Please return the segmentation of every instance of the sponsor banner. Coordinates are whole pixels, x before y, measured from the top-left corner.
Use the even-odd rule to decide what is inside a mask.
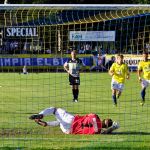
[[[133,57],[127,57],[129,56],[125,57],[127,56],[124,57],[124,61],[127,65],[128,64],[129,67],[137,67],[139,63],[142,59],[142,57],[141,56]]]
[[[24,37],[33,37],[38,36],[38,34],[37,27],[5,27],[4,30],[4,37],[12,37],[10,38],[19,37],[17,38]]]
[[[0,58],[55,58],[56,56],[56,54],[0,54]],[[78,55],[79,58],[84,58],[85,57],[86,58],[91,57],[91,54],[85,54],[87,55],[79,54]],[[63,54],[63,58],[69,58],[70,56],[70,54]],[[62,58],[62,56],[61,55],[57,55],[57,58]]]
[[[139,63],[142,59],[142,55],[132,55],[124,54],[124,61],[127,65],[128,63],[129,68],[132,69],[137,69],[137,67]],[[106,62],[108,62],[110,60],[111,56],[114,56],[112,55],[106,55]]]
[[[61,66],[66,62],[68,58],[0,58],[0,66],[25,66],[23,65],[30,66]],[[92,66],[92,62],[90,57],[86,57],[88,58],[79,58],[83,61],[83,65],[86,66]]]
[[[115,31],[70,31],[69,33],[70,41],[115,41]]]

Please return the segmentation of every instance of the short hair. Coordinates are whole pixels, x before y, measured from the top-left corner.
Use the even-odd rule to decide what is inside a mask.
[[[147,50],[143,50],[143,53],[141,54],[145,54],[148,55],[148,51]]]
[[[77,51],[76,50],[72,50],[71,53],[73,52],[76,53]]]
[[[115,56],[111,56],[111,60],[115,59]]]
[[[107,128],[111,127],[113,123],[112,119],[108,118],[106,119],[105,118],[102,122],[102,128]],[[105,123],[106,120],[106,124]]]
[[[117,54],[116,56],[122,58],[123,59],[125,57],[121,54]]]

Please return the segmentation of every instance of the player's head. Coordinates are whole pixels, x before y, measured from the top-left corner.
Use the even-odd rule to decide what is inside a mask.
[[[76,50],[72,50],[74,51],[71,51],[71,56],[74,60],[76,57]]]
[[[105,118],[102,122],[102,128],[107,128],[111,127],[113,123],[112,119],[108,118],[106,120]]]
[[[121,54],[117,54],[116,57],[116,61],[118,64],[122,64],[123,62],[124,56]]]
[[[148,59],[148,52],[147,51],[143,51],[143,57],[144,61],[147,61]]]
[[[111,61],[115,62],[115,56],[112,56],[111,59]]]

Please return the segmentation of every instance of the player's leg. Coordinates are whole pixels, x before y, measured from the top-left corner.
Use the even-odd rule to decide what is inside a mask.
[[[73,97],[73,100],[74,102],[78,102],[79,89],[79,86],[77,85],[73,85],[72,88],[73,86],[72,90],[74,99]]]
[[[118,83],[117,90],[117,98],[118,100],[121,95],[124,88],[124,84],[122,83]]]
[[[75,92],[74,81],[74,77],[70,75],[69,76],[69,81],[72,88],[73,101],[74,103],[75,97]]]
[[[117,106],[117,100],[116,96],[117,88],[117,84],[113,79],[111,83],[112,96],[112,100],[114,105]]]
[[[121,95],[121,91],[117,91],[117,98],[118,100]]]
[[[54,115],[57,108],[53,107],[49,107],[51,108],[47,108],[40,112],[39,115],[43,115],[43,117],[46,116],[54,114],[52,115]]]
[[[78,102],[79,89],[79,86],[78,85],[74,85],[74,92],[75,90],[74,97],[74,101],[77,102]]]
[[[64,122],[69,124],[72,123],[73,118],[74,120],[74,115],[73,115],[69,113],[65,110],[61,108],[57,108],[56,113],[55,111],[55,116],[57,119],[58,120],[62,123],[63,122],[64,124]]]
[[[146,89],[146,87],[142,87],[141,94],[142,101],[145,101]]]
[[[75,85],[72,85],[72,90],[73,98],[73,102],[75,102],[76,94]]]
[[[147,88],[149,84],[147,80],[142,80],[141,83],[142,88],[141,93],[141,97],[142,99],[140,105],[142,105],[143,106],[145,102],[146,88]]]
[[[75,96],[75,102],[78,102],[79,89],[80,81],[80,77],[76,77],[75,79],[74,77],[74,82]]]
[[[42,111],[38,114],[32,115],[28,118],[32,120],[38,119],[41,119],[45,116],[50,115],[55,113],[56,109],[55,107],[51,107],[49,108],[48,108]]]
[[[80,82],[80,78],[78,77],[73,77],[71,75],[69,81],[70,79],[70,85],[72,85],[73,101],[74,102],[78,102],[79,88]]]
[[[74,119],[74,115],[71,114],[64,110],[65,109],[58,108],[55,114],[55,116],[57,120],[58,122],[59,120],[61,130],[65,133],[68,134],[71,132],[71,126]]]
[[[113,103],[116,107],[117,105],[117,101],[116,94],[116,90],[114,89],[112,89],[112,97]]]

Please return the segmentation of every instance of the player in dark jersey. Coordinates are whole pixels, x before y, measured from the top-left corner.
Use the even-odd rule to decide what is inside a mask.
[[[70,85],[72,85],[73,101],[74,102],[78,102],[79,89],[80,81],[80,69],[82,65],[82,60],[76,57],[76,52],[74,49],[71,53],[71,58],[66,61],[64,65],[64,69],[66,70],[69,75],[69,79]]]

